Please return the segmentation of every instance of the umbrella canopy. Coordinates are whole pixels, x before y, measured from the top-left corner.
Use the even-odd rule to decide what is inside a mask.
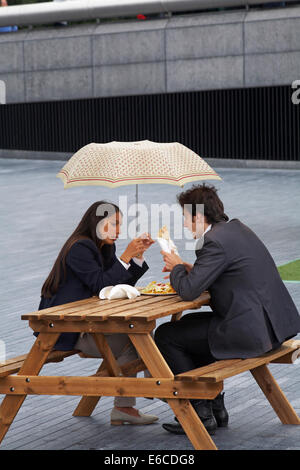
[[[64,182],[64,188],[86,185],[101,185],[112,187],[133,184],[161,183],[182,186],[187,183],[204,179],[221,179],[213,169],[197,154],[180,143],[159,143],[145,140],[136,142],[119,142],[115,141],[103,144],[93,143],[86,145],[76,152],[64,166],[57,175]]]

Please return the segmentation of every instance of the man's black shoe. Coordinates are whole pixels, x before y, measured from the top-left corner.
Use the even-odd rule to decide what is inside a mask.
[[[185,432],[182,427],[179,423],[163,423],[162,426],[165,430],[174,434],[185,434]]]
[[[198,415],[207,431],[212,435],[217,428],[217,423],[212,411],[212,405],[211,400],[193,400],[193,406]],[[163,423],[163,428],[168,431],[175,434],[185,434],[185,433],[180,423]],[[177,418],[174,419],[178,422]]]
[[[220,393],[213,401],[212,399],[212,408],[213,414],[216,420],[218,427],[224,427],[228,426],[229,416],[224,404],[224,393]]]
[[[211,434],[217,429],[217,423],[212,410],[212,401],[210,400],[204,400],[200,399],[202,400],[193,401],[193,406],[196,412],[201,420],[207,431]]]

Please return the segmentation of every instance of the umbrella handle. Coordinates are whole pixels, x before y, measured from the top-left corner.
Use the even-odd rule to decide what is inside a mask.
[[[135,195],[136,201],[136,236],[137,238],[138,230],[138,184],[136,184],[136,191]]]

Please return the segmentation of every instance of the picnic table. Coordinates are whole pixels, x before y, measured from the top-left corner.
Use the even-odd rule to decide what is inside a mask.
[[[90,416],[102,396],[128,396],[162,398],[166,399],[195,449],[216,449],[214,442],[206,430],[190,402],[189,399],[213,399],[222,391],[224,379],[245,371],[250,370],[283,423],[300,424],[300,420],[266,367],[269,362],[293,363],[300,354],[300,342],[287,342],[275,351],[256,358],[243,360],[238,359],[218,361],[203,367],[174,376],[155,343],[152,334],[158,319],[172,315],[171,321],[177,321],[185,310],[198,309],[204,305],[209,305],[210,297],[209,292],[204,292],[194,301],[183,301],[178,295],[162,296],[141,296],[134,299],[101,300],[97,297],[70,303],[22,315],[22,319],[29,321],[29,325],[34,331],[39,333],[29,353],[7,361],[0,366],[0,394],[5,394],[0,409],[0,443],[4,437],[22,404],[28,394],[45,395],[77,395],[82,397],[73,414],[77,416]],[[92,334],[103,359],[95,374],[89,377],[77,376],[37,376],[45,363],[59,361],[70,355],[81,353],[77,351],[54,351],[53,347],[62,332],[86,332]],[[105,333],[127,333],[141,358],[121,366],[117,362],[105,338]],[[131,377],[135,373],[148,369],[152,377]]]

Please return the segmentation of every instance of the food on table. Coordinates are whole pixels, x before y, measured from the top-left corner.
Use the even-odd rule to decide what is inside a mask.
[[[143,289],[141,291],[142,294],[176,294],[176,292],[173,288],[170,283],[157,283],[156,281],[152,281]]]

